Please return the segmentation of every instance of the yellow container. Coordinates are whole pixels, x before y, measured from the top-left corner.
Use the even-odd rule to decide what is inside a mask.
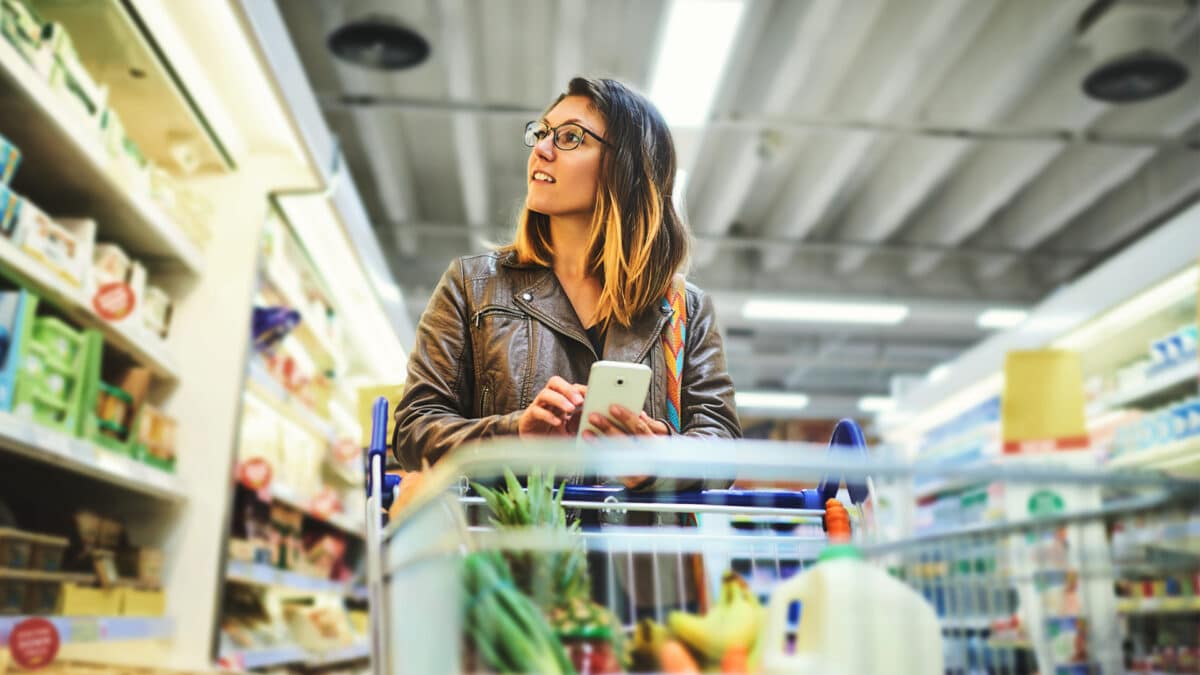
[[[113,588],[106,589],[80,585],[66,582],[63,586],[61,597],[61,616],[118,616],[121,612],[121,602],[122,596],[119,589]]]
[[[160,590],[149,591],[132,588],[120,588],[121,604],[121,616],[157,617],[165,615],[165,593]]]

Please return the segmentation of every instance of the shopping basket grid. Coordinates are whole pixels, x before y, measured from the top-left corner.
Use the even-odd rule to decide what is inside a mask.
[[[594,599],[613,614],[628,637],[642,618],[665,624],[672,611],[700,611],[704,598],[717,603],[726,570],[734,570],[764,603],[780,583],[809,568],[829,545],[822,524],[822,498],[836,494],[850,509],[853,543],[867,560],[914,588],[939,616],[941,657],[946,672],[1081,673],[1140,671],[1142,655],[1153,648],[1127,629],[1140,618],[1120,614],[1148,585],[1174,579],[1200,594],[1200,483],[1147,472],[1114,473],[1095,468],[1083,454],[1012,460],[981,467],[943,467],[892,460],[876,449],[869,458],[857,442],[831,451],[811,445],[678,438],[596,442],[499,440],[457,450],[428,472],[416,497],[384,528],[373,518],[371,536],[382,544],[368,565],[375,672],[431,673],[487,670],[464,640],[462,561],[473,552],[497,552],[511,556],[587,550]],[[506,528],[488,524],[483,498],[470,491],[462,477],[487,484],[499,480],[507,468],[519,475],[551,469],[559,476],[653,475],[689,484],[726,485],[734,479],[819,485],[801,492],[698,490],[649,498],[616,488],[569,485],[560,499],[571,514],[595,513],[589,528]],[[907,616],[886,617],[891,635],[882,635],[871,595],[844,588],[841,595],[855,600],[827,617],[845,631],[861,631],[859,660],[845,672],[894,672],[895,646],[906,644]],[[988,497],[974,525],[917,527],[914,485],[932,476],[978,487]],[[369,514],[387,508],[389,484],[382,474],[383,433],[376,433],[372,450],[372,478]],[[1194,614],[1178,652],[1199,648]],[[798,611],[790,606],[787,635],[795,643]],[[679,514],[695,514],[699,525],[680,524]],[[376,425],[388,410],[376,408]]]

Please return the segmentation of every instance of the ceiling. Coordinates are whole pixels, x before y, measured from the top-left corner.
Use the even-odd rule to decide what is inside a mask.
[[[681,168],[687,170],[686,215],[698,240],[689,277],[713,294],[725,335],[731,372],[739,389],[788,389],[809,394],[813,416],[847,414],[859,395],[887,393],[895,375],[922,375],[987,335],[974,321],[986,307],[1027,307],[1098,263],[1200,194],[1200,13],[1191,0],[1054,0],[749,0],[707,125],[675,130]],[[509,239],[526,187],[522,128],[577,74],[614,76],[646,91],[669,3],[661,0],[285,0],[278,5],[415,319],[450,259]],[[1080,82],[1097,61],[1097,28],[1131,6],[1152,12],[1166,29],[1156,45],[1188,62],[1192,75],[1181,89],[1148,102],[1112,105],[1085,97]],[[430,58],[414,69],[385,73],[339,62],[326,48],[327,35],[344,23],[371,15],[390,16],[418,32],[431,44]],[[781,297],[899,302],[910,306],[909,318],[894,327],[747,322],[740,313],[744,299],[765,293]],[[1080,30],[1081,18],[1090,7],[1098,18]]]

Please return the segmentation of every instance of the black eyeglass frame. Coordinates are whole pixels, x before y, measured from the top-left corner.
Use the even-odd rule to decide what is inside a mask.
[[[553,143],[556,148],[563,151],[570,151],[579,147],[583,141],[582,135],[579,142],[568,147],[561,145],[559,141],[559,131],[567,127],[576,127],[585,134],[594,138],[606,147],[611,147],[607,141],[598,135],[577,122],[565,122],[555,127],[551,127],[543,121],[531,120],[526,125],[523,139],[526,147],[534,147],[541,138],[537,138],[534,142],[530,144],[531,133],[535,131],[535,126],[547,133],[552,134]]]

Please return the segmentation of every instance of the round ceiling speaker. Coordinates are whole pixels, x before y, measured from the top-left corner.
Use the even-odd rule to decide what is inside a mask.
[[[1147,50],[1126,54],[1099,64],[1084,78],[1083,89],[1089,97],[1110,103],[1134,103],[1162,96],[1178,88],[1187,80],[1189,73],[1187,67],[1176,58],[1162,53]]]
[[[420,34],[388,18],[372,17],[350,22],[334,30],[327,39],[328,49],[339,58],[353,64],[378,70],[391,71],[415,67],[426,60],[430,52],[430,45]]]

